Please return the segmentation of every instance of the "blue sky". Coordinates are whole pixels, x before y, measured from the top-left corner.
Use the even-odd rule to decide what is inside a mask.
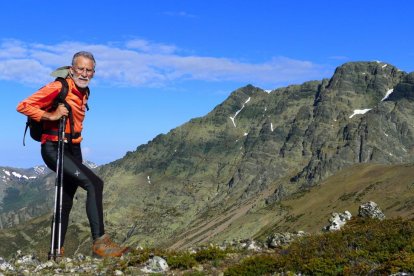
[[[38,143],[26,138],[26,146],[22,147],[22,137],[26,118],[15,111],[17,103],[54,78],[48,76],[55,68],[69,64],[74,53],[81,50],[93,51],[97,62],[96,76],[91,83],[90,110],[86,117],[83,144],[84,158],[99,164],[104,164],[122,157],[140,145],[196,117],[203,116],[228,97],[233,90],[249,84],[268,89],[330,77],[337,66],[350,61],[381,61],[389,63],[406,72],[414,71],[413,1],[353,1],[264,1],[171,0],[157,1],[89,1],[67,2],[61,5],[54,1],[3,1],[0,5],[0,106],[1,137],[0,142],[0,165],[24,168],[42,164]]]

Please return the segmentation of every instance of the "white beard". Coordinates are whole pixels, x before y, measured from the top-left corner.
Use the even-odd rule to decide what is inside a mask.
[[[87,77],[85,78],[80,76],[76,76],[73,74],[71,74],[71,76],[77,86],[81,88],[85,88],[88,87],[90,80],[91,79]]]

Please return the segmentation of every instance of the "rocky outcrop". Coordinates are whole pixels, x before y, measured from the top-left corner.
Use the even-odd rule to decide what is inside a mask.
[[[308,234],[302,231],[298,231],[293,233],[288,232],[280,233],[275,233],[271,235],[267,238],[267,246],[270,248],[275,248],[289,245],[290,243],[299,238],[301,238],[307,236]]]
[[[325,231],[335,231],[339,230],[345,225],[347,221],[349,221],[352,217],[351,213],[348,211],[346,211],[342,213],[332,213],[331,217],[329,219],[329,225],[328,225],[322,229]]]
[[[371,202],[368,202],[359,206],[358,216],[366,218],[378,219],[381,220],[385,219],[385,215],[375,202],[369,201]]]
[[[365,218],[377,219],[381,220],[385,219],[385,216],[381,210],[375,202],[370,201],[359,206],[358,216]],[[332,213],[332,215],[329,219],[329,224],[322,229],[325,231],[336,231],[341,229],[346,223],[348,221],[352,218],[352,214],[348,211],[341,213]]]

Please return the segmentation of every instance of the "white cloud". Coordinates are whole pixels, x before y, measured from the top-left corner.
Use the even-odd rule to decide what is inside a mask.
[[[127,48],[139,50],[143,52],[149,53],[160,54],[169,54],[173,53],[178,49],[173,45],[164,45],[166,44],[153,43],[146,40],[140,39],[133,39],[135,40],[127,41],[126,44],[125,44]]]
[[[0,45],[0,79],[32,84],[41,84],[51,79],[48,74],[56,68],[65,65],[69,65],[73,54],[81,49],[94,53],[97,63],[95,79],[98,83],[104,83],[113,85],[134,86],[158,86],[167,85],[173,81],[190,80],[215,81],[234,81],[266,86],[302,82],[307,80],[324,78],[331,72],[323,66],[307,61],[297,60],[284,57],[277,57],[262,63],[250,63],[222,57],[196,56],[181,55],[177,46],[151,42],[141,39],[134,39],[123,43],[93,44],[87,44],[79,42],[64,42],[52,45],[30,43],[14,40],[4,40]]]

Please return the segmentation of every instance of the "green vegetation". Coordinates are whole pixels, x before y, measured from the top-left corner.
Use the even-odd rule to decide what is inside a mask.
[[[260,275],[269,273],[286,272],[304,273],[306,275],[364,275],[371,273],[380,275],[401,272],[414,272],[414,220],[392,219],[382,221],[358,218],[350,221],[342,231],[315,235],[295,241],[289,247],[270,253],[262,254],[244,259],[243,261],[230,267],[225,271],[225,275]]]
[[[108,273],[120,270],[128,274],[128,269],[142,267],[151,256],[160,256],[166,260],[170,269],[167,275],[215,275],[219,272],[224,272],[224,275],[295,275],[300,274],[313,275],[388,275],[399,272],[414,273],[414,220],[405,220],[400,218],[382,220],[357,218],[350,220],[343,230],[333,232],[316,234],[304,237],[293,242],[288,246],[257,252],[230,248],[222,249],[216,246],[201,247],[193,251],[175,251],[151,248],[133,250],[129,255],[122,259],[108,259],[104,261],[103,266]]]
[[[34,185],[26,185],[25,189],[13,187],[8,187],[5,191],[5,195],[3,201],[1,205],[2,209],[2,212],[15,211],[28,206],[35,203],[44,201],[44,195],[38,191]]]
[[[229,257],[229,254],[237,252],[232,249],[221,249],[216,246],[210,245],[192,252],[185,250],[179,251],[165,250],[157,248],[148,248],[132,250],[126,257],[120,260],[116,259],[104,259],[101,270],[105,267],[111,271],[119,270],[123,271],[127,271],[128,267],[138,267],[144,264],[149,259],[154,256],[159,256],[165,259],[169,266],[170,270],[175,271],[182,271],[186,275],[210,275],[200,271],[195,270],[200,266],[213,267],[218,268],[226,264],[222,261]]]

